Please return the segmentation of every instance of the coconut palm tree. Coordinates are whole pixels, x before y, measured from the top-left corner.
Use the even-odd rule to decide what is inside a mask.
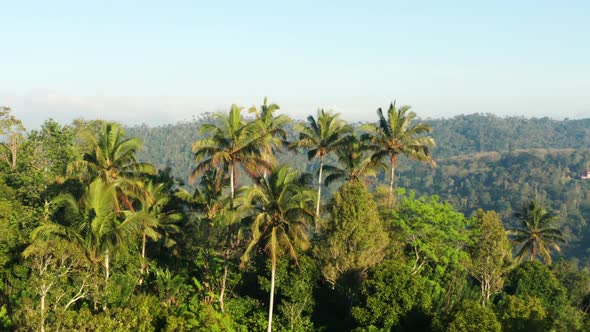
[[[116,212],[115,184],[106,184],[100,179],[96,179],[86,187],[80,199],[78,199],[71,194],[62,194],[55,198],[52,202],[61,212],[55,215],[59,218],[57,221],[45,220],[32,232],[32,238],[48,239],[52,237],[64,238],[81,246],[85,251],[90,262],[94,264],[101,264],[104,270],[105,285],[108,284],[111,272],[111,258],[128,247],[131,241],[141,234],[145,216],[144,212],[134,212],[127,210]]]
[[[215,217],[225,208],[229,206],[228,201],[228,197],[223,195],[223,190],[229,183],[229,179],[223,170],[218,168],[211,168],[204,172],[200,179],[199,185],[197,186],[192,194],[187,191],[183,188],[180,188],[175,195],[181,200],[186,203],[202,215],[202,218],[206,220],[208,223],[212,223]]]
[[[378,160],[372,159],[366,143],[362,141],[356,136],[352,135],[345,146],[335,150],[340,166],[325,165],[324,170],[328,175],[325,179],[326,186],[329,186],[333,183],[340,180],[345,180],[349,182],[363,180],[376,176],[379,170],[386,170],[385,164]]]
[[[95,178],[99,178],[106,184],[132,180],[142,175],[151,175],[155,174],[155,169],[151,164],[145,163],[137,162],[136,158],[136,154],[142,146],[141,141],[137,138],[125,138],[125,131],[119,124],[104,122],[97,133],[89,129],[83,130],[78,134],[83,142],[85,151],[83,153],[81,159],[71,162],[68,166],[68,175],[78,177],[88,183],[92,182]]]
[[[115,209],[120,210],[120,202],[128,209],[134,209],[130,197],[138,194],[137,180],[143,176],[156,174],[155,169],[150,163],[137,162],[136,153],[141,147],[141,141],[137,138],[125,138],[125,131],[119,124],[103,122],[98,132],[89,128],[84,129],[78,134],[83,143],[83,149],[82,158],[71,162],[67,168],[67,176],[76,177],[87,184],[98,178],[106,184],[116,184],[115,194],[117,198]]]
[[[367,133],[362,136],[363,140],[369,143],[373,153],[372,159],[376,161],[386,158],[390,161],[389,178],[389,190],[388,201],[393,205],[393,191],[394,187],[395,171],[399,155],[422,162],[427,162],[434,168],[435,163],[430,153],[429,148],[435,146],[435,142],[433,138],[427,135],[431,131],[431,127],[424,123],[413,124],[417,114],[410,110],[411,106],[396,107],[395,103],[391,103],[387,113],[387,118],[380,107],[377,111],[379,119],[377,124],[370,124],[362,127]]]
[[[284,251],[298,264],[296,250],[300,249],[304,250],[308,248],[307,229],[314,216],[312,211],[314,199],[312,191],[308,190],[300,184],[300,174],[288,166],[283,166],[275,171],[266,178],[262,177],[258,179],[257,185],[245,188],[245,196],[246,200],[252,208],[253,213],[249,219],[252,238],[241,259],[243,263],[248,261],[252,253],[256,253],[256,248],[262,246],[271,261],[271,283],[268,326],[268,331],[272,331],[272,320],[274,300],[275,278],[277,260]]]
[[[140,203],[140,207],[139,211],[143,212],[144,217],[139,220],[141,224],[142,234],[141,265],[140,272],[142,275],[147,267],[146,260],[146,254],[147,238],[154,240],[162,239],[162,234],[169,234],[178,232],[179,230],[177,223],[182,219],[182,214],[175,211],[166,211],[166,207],[170,202],[171,198],[170,194],[166,191],[166,184],[162,183],[155,184],[150,180],[143,182],[139,185],[141,189],[138,199]],[[166,246],[172,246],[175,242],[166,236]]]
[[[334,114],[330,112],[326,112],[322,109],[318,111],[317,120],[312,116],[307,117],[307,124],[297,126],[297,130],[300,132],[299,139],[295,145],[299,147],[304,147],[308,149],[308,160],[319,158],[318,183],[318,189],[316,207],[316,218],[320,217],[320,207],[322,180],[325,157],[331,152],[346,145],[348,134],[352,132],[352,127],[343,120],[339,119],[339,114]]]
[[[193,181],[207,169],[221,167],[229,172],[231,196],[232,202],[235,197],[235,192],[237,188],[237,174],[238,166],[242,166],[245,171],[250,174],[255,174],[258,169],[269,165],[262,157],[263,144],[253,125],[244,121],[241,116],[242,108],[232,104],[231,111],[227,114],[214,114],[217,124],[204,124],[201,129],[202,132],[210,135],[193,143],[193,149],[195,160],[197,164],[191,175],[191,181]]]
[[[539,255],[547,265],[552,263],[551,250],[560,251],[559,243],[565,242],[562,232],[557,228],[549,226],[556,221],[556,217],[545,209],[537,200],[532,200],[519,211],[514,214],[520,224],[518,228],[508,230],[508,234],[511,235],[512,242],[521,246],[516,258],[521,261],[527,257],[531,260],[535,260]]]
[[[212,251],[214,257],[220,257],[223,261],[223,272],[220,283],[209,283],[209,287],[218,287],[219,294],[218,299],[219,305],[222,312],[225,310],[224,299],[225,293],[227,286],[227,279],[230,266],[230,261],[235,255],[236,250],[239,244],[239,240],[236,235],[240,219],[240,212],[235,209],[230,209],[232,200],[230,196],[224,194],[223,189],[228,185],[229,180],[225,171],[220,168],[212,168],[205,171],[201,177],[198,185],[193,194],[192,194],[181,188],[176,194],[177,197],[186,203],[201,215],[201,222],[198,224],[202,232],[196,233],[203,234],[207,249]]]
[[[291,123],[291,119],[287,116],[283,114],[276,116],[273,114],[281,108],[276,103],[268,104],[268,100],[265,96],[263,105],[258,109],[254,106],[249,109],[249,112],[255,114],[256,119],[253,125],[260,136],[262,140],[262,159],[268,163],[272,167],[276,166],[276,159],[274,155],[275,151],[280,151],[281,146],[286,145],[287,134],[284,128],[287,124]],[[265,166],[262,171],[263,176],[265,177],[267,173],[267,169]]]

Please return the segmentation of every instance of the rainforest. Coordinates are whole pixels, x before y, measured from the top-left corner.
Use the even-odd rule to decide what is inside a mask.
[[[228,106],[226,110],[173,124],[130,126],[113,121],[79,119],[63,124],[49,118],[38,128],[28,131],[8,106],[0,109],[0,331],[512,331],[590,331],[590,119],[564,120],[474,114],[435,119],[419,117],[411,107],[397,102],[366,112],[369,121],[351,123],[338,113],[323,108],[303,119],[293,119],[281,111],[280,106],[265,98],[259,106]]]

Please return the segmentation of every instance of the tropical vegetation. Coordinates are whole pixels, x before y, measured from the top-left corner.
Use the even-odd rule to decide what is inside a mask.
[[[582,178],[590,164],[590,121],[504,118],[478,114],[439,120],[421,119],[408,107],[391,104],[387,112],[379,109],[374,123],[348,124],[338,113],[322,109],[305,121],[292,120],[266,98],[262,105],[248,110],[233,104],[227,112],[205,115],[193,122],[152,128],[145,126],[127,128],[115,122],[77,120],[67,125],[48,120],[38,129],[27,132],[8,106],[0,108],[0,276],[0,330],[17,331],[343,331],[590,331],[590,264],[587,241],[590,234],[590,181]]]

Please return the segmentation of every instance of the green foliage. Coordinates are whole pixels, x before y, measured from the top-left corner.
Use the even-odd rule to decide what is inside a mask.
[[[434,171],[416,162],[399,162],[400,184],[412,189],[408,195],[401,189],[394,208],[377,205],[373,197],[390,193],[358,180],[371,173],[383,181],[383,176],[368,169],[380,159],[376,139],[359,140],[349,135],[353,128],[334,115],[320,111],[316,120],[291,125],[286,116],[274,116],[279,106],[266,102],[249,118],[241,116],[241,109],[233,106],[229,113],[174,126],[129,128],[129,137],[120,125],[98,121],[79,121],[64,127],[49,119],[40,130],[25,135],[4,108],[0,112],[0,126],[5,125],[0,162],[0,330],[161,331],[261,331],[267,326],[268,309],[273,307],[274,331],[499,331],[589,331],[590,283],[586,253],[590,210],[590,181],[578,178],[589,167],[590,151],[579,149],[590,142],[586,121],[529,120],[476,115],[421,122],[417,136],[424,143],[394,156],[429,161],[436,156],[439,167]],[[535,261],[509,266],[509,252],[501,218],[506,218],[508,228],[514,228],[513,210],[536,197],[546,208],[527,208],[520,222],[541,227],[520,229],[536,236],[549,224],[524,216],[551,209],[561,216],[543,239],[549,249],[562,234],[568,243],[558,243],[566,258],[577,256],[579,260],[560,260],[549,268]],[[303,172],[316,172],[319,167],[306,159],[322,155],[327,165],[328,177],[350,179],[333,195],[329,190],[318,196],[331,199],[327,209],[331,216],[323,221],[312,212],[316,196]],[[400,132],[411,127],[415,115],[406,108],[391,107],[389,114],[380,113],[378,128]],[[195,166],[191,158],[197,156],[199,183],[192,194],[173,175],[185,178]],[[298,138],[308,154],[281,150],[283,145]],[[238,176],[251,175],[248,188],[238,186]],[[463,215],[483,208],[497,212],[476,213],[470,220]],[[537,253],[550,258],[552,254],[537,244]],[[430,139],[436,139],[441,147],[430,152]],[[238,270],[239,253],[245,253],[243,262],[246,268]],[[190,142],[199,141],[194,155],[190,150]],[[164,169],[156,174],[149,161]],[[311,220],[323,227],[309,228]],[[430,137],[427,125],[437,129]],[[294,259],[280,259],[280,254],[287,254]],[[274,169],[275,163],[290,165]],[[548,149],[518,150],[533,147]]]
[[[330,218],[324,230],[321,241],[318,245],[316,252],[322,263],[322,276],[334,287],[341,278],[350,279],[348,282],[358,283],[369,268],[381,262],[386,254],[389,243],[389,239],[385,226],[378,213],[377,205],[363,183],[357,181],[353,181],[342,186],[340,190],[335,195],[329,206]]]
[[[544,306],[562,306],[566,304],[567,300],[566,295],[566,291],[549,269],[541,263],[536,261],[529,261],[521,264],[509,273],[506,283],[506,294],[515,295],[521,297],[526,295],[539,298]]]
[[[388,329],[386,330],[404,328],[408,331],[419,328],[416,326],[429,327],[429,314],[432,304],[427,284],[419,274],[412,273],[412,265],[396,260],[386,260],[369,273],[368,279],[362,284],[362,302],[353,309],[353,317],[362,326],[371,326]],[[414,318],[420,316],[420,321]]]
[[[449,332],[472,332],[476,331],[487,332],[499,332],[503,329],[501,325],[492,309],[488,307],[482,307],[480,303],[473,301],[465,301],[447,328]]]
[[[6,305],[2,305],[0,308],[0,329],[4,330],[8,330],[12,325],[13,324],[7,311]]]
[[[228,331],[242,331],[243,329],[233,321],[230,315],[226,315],[219,312],[213,307],[202,302],[195,297],[190,297],[185,304],[184,302],[175,313],[166,316],[165,328],[164,331],[197,331],[202,332],[211,331],[215,332]]]
[[[417,198],[414,191],[405,196],[405,189],[398,189],[398,205],[392,210],[385,212],[385,217],[389,220],[398,239],[404,246],[407,259],[413,261],[412,271],[416,272],[428,268],[427,274],[432,275],[432,279],[440,279],[450,269],[460,268],[460,262],[466,258],[467,254],[463,247],[470,242],[469,234],[466,229],[474,223],[468,219],[447,202],[441,202],[438,196],[424,197]]]
[[[244,296],[243,297],[228,299],[226,311],[238,325],[240,327],[239,331],[263,331],[267,325],[267,312],[260,302],[250,297]]]
[[[482,304],[484,307],[493,295],[501,291],[504,285],[504,277],[511,263],[511,247],[501,220],[495,212],[491,211],[486,212],[479,210],[476,215],[476,221],[473,230],[474,243],[469,248],[470,259],[466,261],[466,267],[472,277],[476,279],[480,284]]]
[[[566,290],[571,305],[578,308],[587,313],[590,305],[589,301],[590,299],[590,271],[586,268],[580,269],[576,266],[575,262],[560,260],[553,267],[553,273]]]
[[[528,296],[528,295],[521,298],[511,295],[507,295],[499,302],[499,317],[502,323],[503,330],[508,332],[525,331],[544,331],[548,322],[546,322],[547,312],[545,308],[542,304],[539,298]]]
[[[552,312],[551,321],[552,321],[551,328],[552,331],[571,331],[575,332],[588,331],[590,330],[590,322],[588,319],[588,312],[583,312],[574,307],[567,305],[555,308],[554,308]]]
[[[281,331],[314,331],[311,316],[315,306],[314,289],[319,276],[319,271],[314,258],[304,253],[298,254],[298,267],[285,260],[278,260],[276,276],[277,288],[276,296],[278,300],[277,307],[278,319],[274,329]],[[267,272],[265,275],[259,277],[259,281],[263,290],[270,291],[270,277]]]

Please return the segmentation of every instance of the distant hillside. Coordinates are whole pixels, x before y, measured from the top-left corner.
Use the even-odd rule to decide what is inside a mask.
[[[437,159],[461,155],[492,151],[507,152],[520,149],[529,149],[552,148],[556,149],[571,148],[590,148],[590,119],[557,121],[547,118],[536,118],[528,119],[520,117],[511,117],[503,118],[488,114],[462,115],[447,119],[426,120],[433,128],[433,135],[438,143],[432,154]],[[164,125],[156,127],[140,126],[131,127],[127,129],[129,135],[140,137],[143,141],[145,148],[140,152],[139,157],[144,160],[153,162],[160,167],[174,166],[174,175],[185,180],[193,166],[191,159],[191,144],[200,137],[199,130],[201,123],[207,121],[209,117],[205,116],[195,121]],[[296,134],[291,131],[293,138]]]
[[[510,151],[518,149],[561,148],[590,148],[590,119],[557,121],[547,118],[536,118],[528,119],[521,117],[511,117],[503,118],[488,114],[474,114],[470,115],[462,115],[448,119],[430,120],[426,121],[433,127],[433,134],[437,141],[437,148],[434,154],[439,157],[445,157],[489,151]]]

